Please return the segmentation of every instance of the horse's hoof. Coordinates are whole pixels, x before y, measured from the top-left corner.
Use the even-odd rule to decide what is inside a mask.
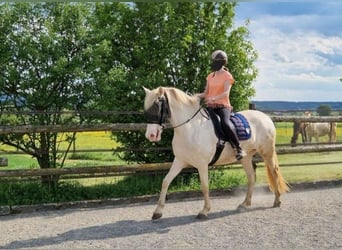
[[[238,206],[237,209],[238,212],[243,212],[247,211],[247,207],[246,206],[241,204],[241,205]]]
[[[280,201],[278,202],[274,202],[273,207],[273,208],[280,207],[281,203]]]
[[[153,213],[152,220],[154,220],[158,219],[162,217],[162,213]]]
[[[199,213],[196,218],[199,219],[204,220],[205,219],[209,219],[208,215],[200,213]]]

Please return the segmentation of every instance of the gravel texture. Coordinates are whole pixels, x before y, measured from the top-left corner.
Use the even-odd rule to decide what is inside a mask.
[[[198,197],[168,200],[164,212],[163,218],[152,222],[151,217],[156,205],[156,200],[131,204],[101,205],[85,208],[69,208],[8,215],[0,217],[0,249],[9,249],[106,249],[230,249],[342,249],[342,185],[320,188],[295,190],[282,196],[282,206],[278,208],[271,208],[274,197],[272,193],[259,189],[254,193],[251,208],[244,211],[237,211],[237,206],[242,202],[244,195],[239,192],[234,194],[215,196],[211,198],[212,211],[208,220],[197,220],[196,216],[203,206],[203,200]]]

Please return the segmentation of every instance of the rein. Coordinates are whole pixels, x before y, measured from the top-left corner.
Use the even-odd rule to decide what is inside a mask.
[[[182,126],[190,122],[202,109],[203,108],[201,104],[199,108],[189,119],[188,119],[185,121],[175,126],[170,127],[166,127],[164,123],[162,126],[163,128],[172,129],[174,129]],[[168,110],[170,110],[169,105],[168,98],[166,94],[166,93],[164,94],[166,101],[166,102],[168,106]],[[201,112],[202,116],[204,115]]]
[[[183,122],[175,126],[171,127],[167,127],[167,129],[174,129],[182,126],[188,123],[189,122],[201,111],[202,107],[201,105],[199,108],[190,118]],[[203,115],[202,112],[201,114]]]

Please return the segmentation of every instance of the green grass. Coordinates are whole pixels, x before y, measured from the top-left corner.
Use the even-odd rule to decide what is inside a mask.
[[[113,155],[113,152],[76,152],[79,150],[97,150],[101,149],[108,150],[112,150],[118,147],[120,145],[111,139],[111,133],[103,131],[98,132],[82,132],[78,133],[76,137],[76,141],[72,147],[68,155],[65,165],[65,167],[99,166],[104,165],[124,164],[124,162],[116,156]],[[28,155],[22,154],[13,154],[10,152],[17,152],[15,148],[5,145],[0,145],[0,157],[4,157],[8,158],[8,167],[0,167],[0,170],[21,169],[26,169],[39,168],[39,165],[36,159]],[[67,145],[65,142],[64,144],[60,145],[60,150],[66,149]],[[63,133],[62,137],[66,135]],[[73,152],[74,149],[76,153]]]
[[[36,159],[29,155],[19,154],[1,154],[0,157],[6,157],[8,160],[8,166],[6,167],[0,167],[0,170],[23,169],[29,169],[40,168]]]
[[[113,198],[158,194],[161,186],[164,175],[156,174],[151,174],[147,175],[138,175],[122,177],[107,183],[96,183],[93,185],[82,185],[80,181],[64,180],[59,182],[55,185],[42,185],[40,181],[30,182],[2,183],[0,186],[0,205],[26,205],[59,202]],[[210,188],[214,189],[232,187],[236,186],[244,182],[242,174],[230,174],[230,178],[223,179],[224,171],[216,171],[209,174],[210,184]],[[192,190],[200,190],[200,186],[198,174],[184,174],[176,177],[170,187],[169,192],[185,191]]]
[[[334,164],[326,164],[329,162],[336,162],[341,161],[342,157],[342,152],[325,152],[323,153],[317,153],[295,154],[279,155],[279,162],[282,174],[287,181],[292,183],[301,182],[309,182],[323,180],[333,180],[342,179],[342,163]],[[258,183],[267,183],[266,173],[265,169],[257,169]],[[319,165],[307,165],[304,163],[323,163]],[[286,164],[297,164],[300,166],[281,166]],[[263,162],[258,165],[263,166]]]

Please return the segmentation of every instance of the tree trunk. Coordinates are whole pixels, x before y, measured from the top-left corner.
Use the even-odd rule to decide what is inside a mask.
[[[56,167],[52,165],[52,163],[50,158],[49,149],[49,133],[40,133],[41,139],[41,143],[40,152],[36,155],[38,155],[37,159],[41,169]],[[42,174],[41,179],[42,184],[50,187],[54,188],[58,182],[59,178],[59,176],[51,175],[43,175]]]

